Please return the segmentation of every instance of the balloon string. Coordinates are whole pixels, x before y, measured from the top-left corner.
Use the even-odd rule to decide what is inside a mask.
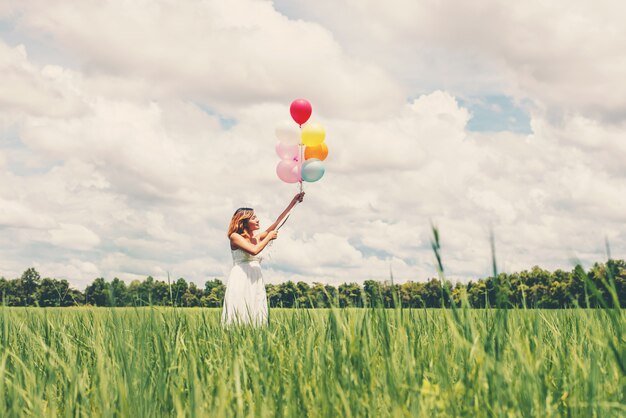
[[[302,169],[303,162],[304,156],[304,145],[301,143],[299,146],[300,162],[299,160],[300,168],[300,193],[302,193],[303,189]]]
[[[280,230],[281,227],[286,223],[290,216],[290,214],[288,214],[286,218],[283,221],[276,229],[277,231]]]

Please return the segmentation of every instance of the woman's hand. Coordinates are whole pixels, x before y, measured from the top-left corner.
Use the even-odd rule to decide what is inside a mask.
[[[267,233],[266,238],[270,239],[268,240],[272,240],[276,239],[278,234],[277,231],[273,230]]]
[[[303,200],[305,193],[306,192],[303,192],[296,194],[292,200],[292,204],[296,205],[295,204],[295,203],[300,202],[300,204]]]

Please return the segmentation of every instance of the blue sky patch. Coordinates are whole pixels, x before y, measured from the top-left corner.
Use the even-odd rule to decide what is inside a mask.
[[[361,252],[364,257],[375,257],[381,259],[388,259],[393,255],[387,251],[375,249],[367,246],[360,241],[362,240],[354,239],[348,239],[348,243],[356,249]]]
[[[26,31],[20,30],[13,21],[4,20],[0,19],[0,37],[9,47],[13,48],[19,45],[24,45],[29,61],[40,66],[52,64],[62,66],[68,68],[79,68],[81,64],[79,60],[58,47],[50,36],[41,35],[37,36],[32,36]]]
[[[524,109],[524,105],[516,103],[510,97],[502,95],[493,95],[480,97],[457,98],[459,105],[469,110],[471,114],[471,118],[466,126],[469,131],[480,132],[496,132],[507,131],[522,134],[531,134],[530,118],[528,112]]]
[[[224,117],[224,116],[218,113],[206,105],[202,104],[203,103],[193,102],[197,107],[207,114],[218,118],[221,127],[225,130],[232,128],[237,123],[236,119]]]
[[[30,165],[23,160],[30,154],[30,150],[22,141],[15,127],[9,127],[6,131],[0,133],[0,149],[7,150],[7,166],[10,172],[18,176],[26,176],[41,175],[50,171],[54,166],[62,164],[62,161],[57,160],[41,161],[35,165]]]

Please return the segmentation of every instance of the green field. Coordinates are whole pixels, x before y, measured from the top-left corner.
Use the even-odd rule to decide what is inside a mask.
[[[272,310],[270,328],[223,330],[219,324],[219,309],[139,308],[13,308],[0,308],[0,416],[137,417],[182,416],[374,416],[595,416],[626,416],[626,376],[623,368],[626,355],[626,314],[617,310],[386,310],[382,309]]]

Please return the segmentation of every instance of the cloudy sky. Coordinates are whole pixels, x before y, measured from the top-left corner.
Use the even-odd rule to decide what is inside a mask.
[[[97,277],[132,279],[182,277],[200,284],[215,277],[225,279],[231,266],[226,230],[232,212],[239,206],[254,206],[263,224],[269,225],[299,189],[276,178],[275,126],[290,120],[289,103],[300,96],[313,104],[313,120],[325,125],[329,150],[325,176],[317,183],[305,183],[306,201],[298,206],[263,261],[266,281],[274,284],[287,279],[333,283],[388,279],[392,270],[396,281],[423,280],[436,275],[430,245],[432,224],[439,228],[447,277],[460,281],[490,274],[490,234],[493,230],[499,269],[514,272],[537,265],[550,269],[571,269],[575,259],[586,265],[606,259],[606,241],[614,258],[626,258],[626,8],[616,1],[567,0],[548,2],[393,0],[284,0],[270,1],[166,0],[3,0],[0,4],[0,276],[15,278],[32,265],[44,276],[65,278],[80,289]]]

